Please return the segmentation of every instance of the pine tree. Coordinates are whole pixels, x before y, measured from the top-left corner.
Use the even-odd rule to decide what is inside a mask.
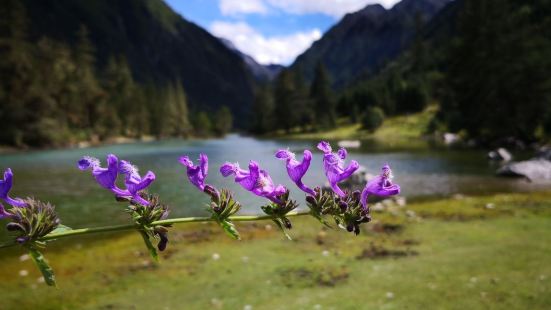
[[[0,7],[0,76],[3,76],[0,80],[0,122],[2,125],[2,130],[0,130],[0,143],[19,146],[24,145],[24,126],[26,126],[26,119],[28,112],[25,106],[32,96],[29,90],[33,82],[32,61],[32,47],[27,40],[27,29],[28,21],[23,4],[17,0],[5,0]]]
[[[254,133],[261,134],[266,133],[274,129],[274,109],[273,96],[269,85],[263,85],[258,88],[256,92],[253,104],[252,123],[251,129]]]
[[[323,63],[319,62],[316,67],[314,79],[311,86],[310,97],[313,101],[315,116],[316,116],[315,123],[320,127],[334,127],[336,124],[336,103],[334,101],[329,79],[328,74]]]
[[[275,127],[279,129],[283,129],[288,133],[292,127],[296,125],[296,121],[298,114],[293,104],[295,88],[294,83],[294,78],[292,72],[289,70],[283,70],[277,77],[275,85],[274,96],[275,105],[274,110]]]
[[[174,84],[174,95],[176,115],[175,116],[176,126],[175,131],[176,129],[175,135],[185,137],[190,135],[192,128],[191,123],[190,125],[188,114],[189,114],[186,96],[181,82],[178,79]]]
[[[213,125],[213,129],[216,135],[223,136],[228,133],[231,129],[233,124],[233,118],[230,110],[226,105],[220,107],[216,113],[214,117]]]
[[[76,47],[75,56],[76,67],[74,79],[76,95],[75,99],[67,112],[69,115],[70,125],[75,128],[95,128],[96,122],[100,116],[98,112],[98,104],[102,98],[103,92],[96,77],[95,66],[95,49],[89,38],[89,33],[87,28],[82,24],[77,34],[78,38],[78,43]]]
[[[194,130],[197,136],[203,137],[207,137],[211,135],[212,131],[212,123],[207,113],[203,111],[201,111],[197,113],[193,119],[194,121]]]

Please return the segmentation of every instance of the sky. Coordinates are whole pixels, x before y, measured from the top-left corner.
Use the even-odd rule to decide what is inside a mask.
[[[399,0],[165,0],[165,2],[186,19],[195,23],[217,36],[231,41],[237,49],[251,56],[260,64],[276,64],[289,65],[328,29],[337,22],[347,13],[358,11],[369,4],[379,3],[388,9]]]

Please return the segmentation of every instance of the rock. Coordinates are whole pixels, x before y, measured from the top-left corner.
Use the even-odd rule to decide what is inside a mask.
[[[545,159],[539,158],[534,158],[534,159],[523,161],[517,162],[513,162],[505,165],[497,170],[497,175],[501,176],[518,177],[524,177],[530,180],[551,180],[551,161]]]
[[[343,140],[338,142],[338,146],[340,147],[347,148],[358,148],[361,146],[361,142],[358,140]]]
[[[512,156],[511,153],[504,148],[498,148],[497,150],[491,151],[487,154],[488,159],[495,161],[508,162],[512,160]]]
[[[550,161],[551,161],[551,146],[544,146],[539,149],[536,154],[536,158],[544,159]]]
[[[452,133],[445,133],[444,132],[443,137],[444,144],[448,145],[452,145],[457,143],[460,141],[460,137],[456,134]]]

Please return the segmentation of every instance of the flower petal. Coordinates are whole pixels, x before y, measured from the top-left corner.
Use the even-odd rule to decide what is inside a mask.
[[[237,173],[236,172],[236,165],[228,162],[225,162],[220,168],[220,172],[224,177],[228,177],[229,175]]]
[[[188,156],[183,156],[179,158],[179,162],[183,165],[187,167],[191,167],[193,166],[193,162],[190,160]]]
[[[292,158],[296,155],[288,150],[280,150],[276,152],[275,157],[282,160],[286,160]]]
[[[326,154],[333,152],[332,151],[332,149],[329,143],[325,141],[320,141],[318,145],[317,144],[317,148]]]

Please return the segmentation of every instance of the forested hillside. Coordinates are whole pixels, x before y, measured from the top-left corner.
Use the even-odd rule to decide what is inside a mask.
[[[83,140],[96,141],[119,135],[130,136],[154,135],[159,136],[188,136],[197,132],[208,135],[212,132],[227,131],[231,125],[231,113],[242,117],[247,115],[252,101],[253,81],[241,58],[209,33],[177,15],[160,0],[65,1],[5,0],[0,8],[0,119],[4,127],[0,135],[0,144],[20,146],[50,146],[65,145]],[[195,124],[189,120],[206,116],[209,121]]]

